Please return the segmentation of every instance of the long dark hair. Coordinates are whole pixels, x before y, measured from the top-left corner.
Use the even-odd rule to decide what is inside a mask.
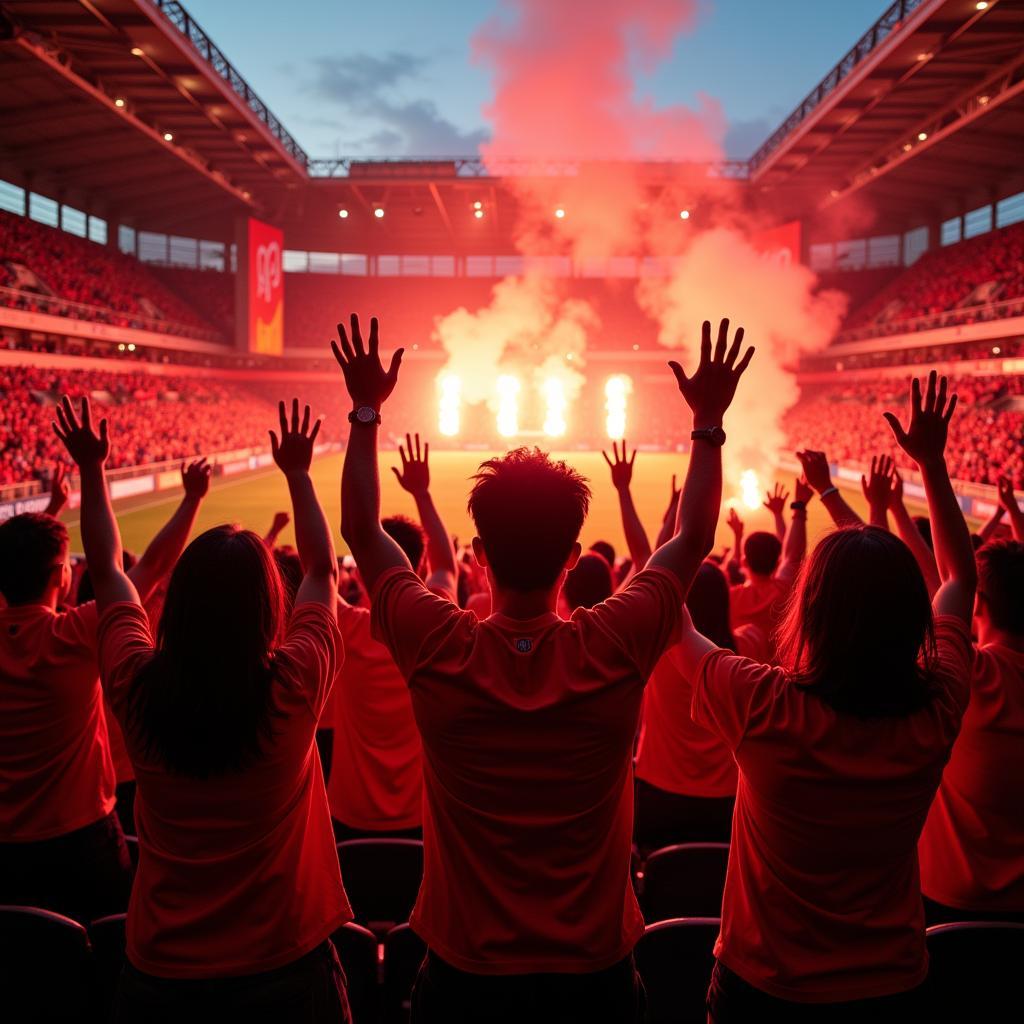
[[[931,607],[925,581],[911,552],[899,538],[875,526],[859,526],[835,531],[822,540],[805,563],[777,635],[781,661],[795,684],[805,687],[836,710],[863,718],[903,717],[926,705],[934,693],[931,667],[934,662],[935,645]]]
[[[207,530],[187,547],[171,574],[159,629],[156,652],[135,676],[128,713],[146,754],[177,775],[204,778],[242,770],[259,757],[263,741],[272,735],[271,694],[274,652],[284,620],[284,589],[271,552],[255,533],[226,525]]]
[[[723,571],[712,562],[706,561],[699,568],[685,601],[696,630],[722,648],[737,651],[736,642],[730,624],[730,595],[728,581]]]

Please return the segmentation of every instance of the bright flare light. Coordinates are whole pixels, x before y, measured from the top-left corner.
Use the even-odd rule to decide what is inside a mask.
[[[629,377],[619,375],[608,378],[605,387],[606,429],[608,438],[614,440],[621,440],[625,434],[626,424],[627,396],[632,392],[632,383]]]
[[[503,437],[514,437],[519,433],[518,416],[518,397],[520,390],[520,383],[517,378],[509,375],[503,375],[498,377],[496,382],[498,395],[497,426],[498,433]]]
[[[461,379],[453,374],[447,374],[439,379],[440,396],[439,401],[439,432],[443,435],[449,437],[457,435],[460,429]]]
[[[741,474],[739,483],[742,501],[745,507],[752,510],[760,508],[762,504],[761,488],[756,473],[753,469],[747,469]]]
[[[551,377],[544,380],[543,391],[546,407],[546,415],[543,427],[544,433],[551,437],[560,437],[565,435],[567,427],[566,419],[567,403],[563,382],[558,377]]]

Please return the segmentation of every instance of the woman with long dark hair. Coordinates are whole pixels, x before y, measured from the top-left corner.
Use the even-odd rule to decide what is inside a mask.
[[[888,1021],[916,1015],[928,964],[916,845],[967,705],[971,655],[970,624],[977,575],[970,536],[949,480],[943,454],[955,397],[946,402],[947,384],[931,373],[925,400],[915,380],[908,429],[886,413],[899,446],[918,464],[926,490],[942,584],[931,604],[920,568],[903,542],[879,527],[853,526],[828,535],[805,564],[781,631],[783,667],[773,668],[730,654],[685,623],[679,656],[695,683],[692,710],[695,721],[720,735],[734,753],[739,771],[732,844],[709,1000],[709,1019],[719,1024],[755,1019]]]
[[[138,784],[136,810],[141,856],[128,914],[127,963],[118,992],[116,1020],[156,1022],[195,1019],[338,1021],[348,1017],[343,974],[329,936],[352,916],[341,881],[315,739],[316,725],[343,654],[336,621],[337,566],[329,529],[308,473],[318,426],[293,401],[290,424],[280,405],[281,437],[271,433],[272,453],[288,484],[304,576],[287,619],[280,576],[269,549],[255,533],[232,526],[217,526],[192,541],[171,574],[158,636],[155,641],[133,585],[122,570],[120,538],[102,470],[110,449],[105,419],[94,433],[87,398],[82,402],[81,423],[65,398],[55,428],[80,468],[82,487],[81,529],[99,610],[100,675],[105,694],[124,732]]]

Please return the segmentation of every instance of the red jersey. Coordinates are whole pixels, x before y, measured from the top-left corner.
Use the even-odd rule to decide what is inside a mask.
[[[127,956],[137,969],[161,977],[194,978],[254,974],[285,965],[308,953],[352,916],[342,884],[315,738],[316,725],[343,652],[335,618],[320,604],[302,604],[295,609],[274,660],[275,678],[271,693],[273,734],[256,763],[241,772],[204,779],[182,777],[147,759],[127,717],[127,699],[135,676],[154,650],[145,610],[132,603],[119,603],[105,610],[99,625],[100,669],[105,693],[122,727],[138,780],[135,813],[140,842],[140,860],[127,917]]]
[[[976,648],[970,702],[919,844],[922,893],[945,905],[967,910],[1024,912],[1024,653],[997,643]]]
[[[745,625],[754,625],[763,632],[766,638],[771,638],[780,616],[783,604],[791,588],[791,584],[776,579],[751,576],[747,582],[730,587],[730,614],[733,630]]]
[[[627,956],[645,927],[628,878],[633,814],[631,756],[645,680],[679,627],[683,595],[675,575],[655,568],[637,574],[624,590],[591,610],[577,610],[568,622],[551,612],[526,621],[495,614],[483,620],[430,593],[411,570],[394,568],[379,579],[372,596],[373,633],[387,645],[408,682],[423,743],[425,872],[411,924],[432,950],[460,970],[483,974],[598,971]]]
[[[735,753],[739,774],[721,929],[714,951],[724,964],[756,988],[782,999],[806,1002],[835,1002],[883,996],[912,989],[927,976],[927,957],[916,845],[966,708],[972,651],[967,626],[955,617],[936,618],[938,693],[924,708],[906,717],[866,720],[837,712],[807,689],[789,681],[785,672],[716,650],[704,657],[697,673],[692,709],[694,720],[719,734]]]

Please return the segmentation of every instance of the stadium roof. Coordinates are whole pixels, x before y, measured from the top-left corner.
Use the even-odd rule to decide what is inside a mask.
[[[74,205],[142,228],[229,238],[235,214],[248,208],[271,216],[288,189],[305,183],[308,157],[236,70],[180,5],[166,0],[2,0],[0,6],[0,175]]]
[[[1024,0],[897,0],[800,104],[750,160],[750,181],[782,208],[794,213],[840,206],[855,196],[867,200],[880,219],[893,221],[936,218],[969,208],[975,195],[981,205],[1024,188]]]

